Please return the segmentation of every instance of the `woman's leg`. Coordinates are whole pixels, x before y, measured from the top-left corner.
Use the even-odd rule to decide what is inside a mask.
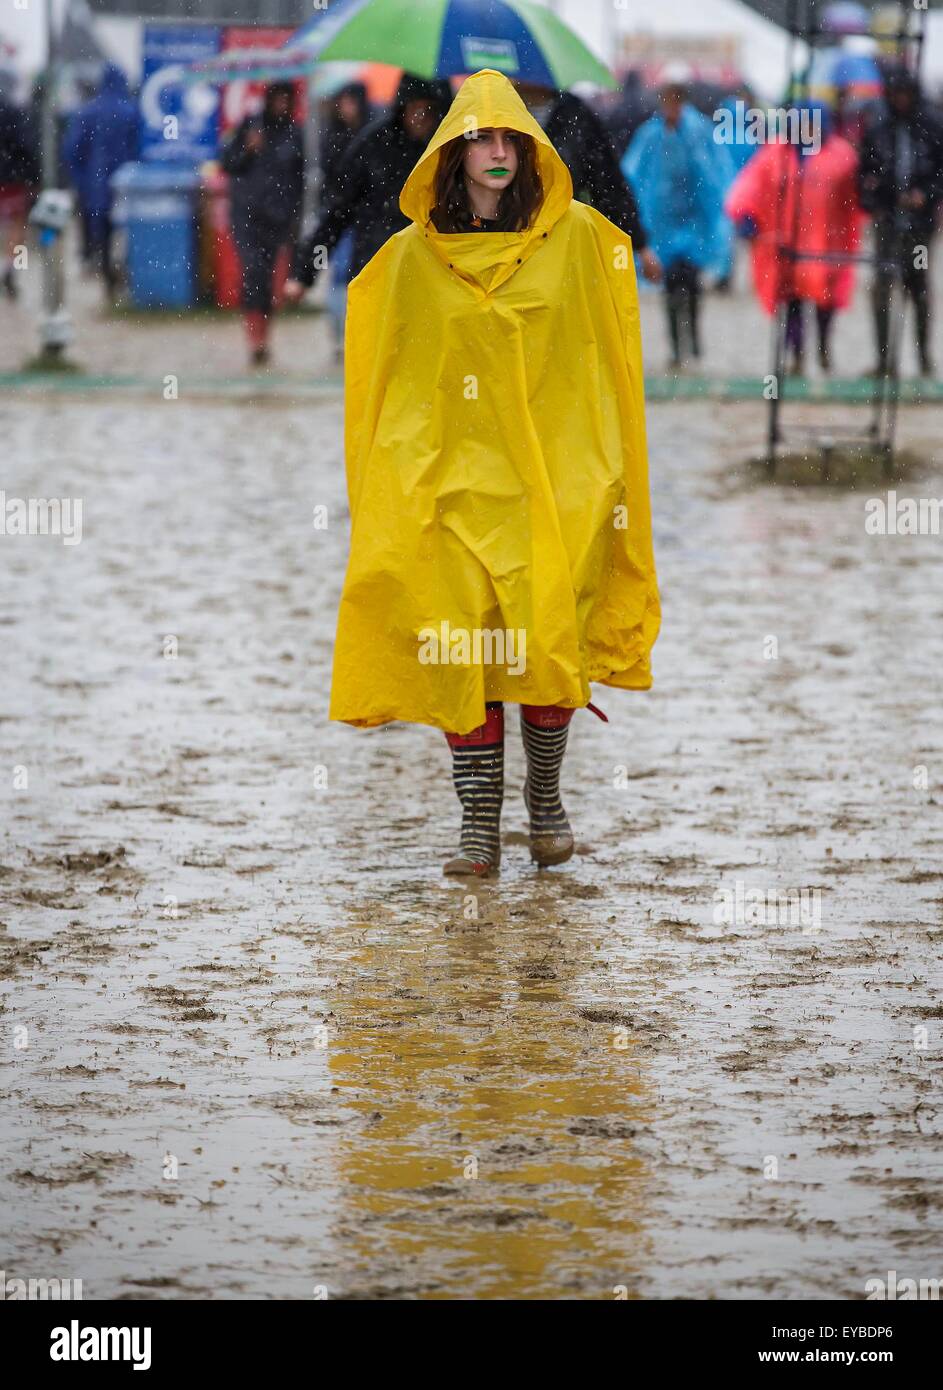
[[[682,360],[681,335],[681,321],[683,310],[684,291],[683,286],[683,273],[679,265],[673,265],[666,268],[664,276],[664,288],[665,302],[671,348],[671,367],[680,367]]]
[[[688,326],[692,355],[697,359],[701,357],[700,323],[701,287],[699,268],[692,263],[689,268],[687,287],[688,291]]]
[[[903,278],[905,291],[912,297],[914,306],[916,338],[921,374],[925,376],[934,376],[934,370],[930,348],[931,334],[931,284],[929,268],[918,269],[909,259],[903,262]],[[924,239],[928,252],[931,242],[930,233]]]
[[[520,716],[522,737],[527,761],[527,778],[524,788],[524,798],[530,821],[530,846],[532,858],[541,866],[560,863],[570,858],[574,849],[572,831],[560,799],[559,783],[562,764],[567,745],[568,729],[574,710],[551,706],[522,705]]]
[[[785,346],[787,350],[792,349],[793,357],[793,368],[796,373],[802,373],[804,361],[804,342],[803,301],[797,297],[788,301],[785,328]]]
[[[817,306],[816,313],[819,338],[819,361],[823,371],[827,373],[831,369],[830,346],[830,335],[835,310],[831,307]]]
[[[444,873],[457,875],[486,874],[500,864],[500,818],[503,799],[504,771],[504,711],[501,702],[488,702],[486,722],[466,735],[446,733],[453,760],[453,780],[463,811],[459,853],[444,866]]]
[[[233,233],[242,268],[242,301],[245,329],[252,361],[260,365],[268,360],[268,335],[273,303],[274,270],[279,243],[270,230],[255,223],[233,224]]]
[[[343,358],[345,331],[347,288],[349,282],[354,238],[352,230],[347,228],[334,250],[331,260],[330,286],[327,298],[327,308],[330,317],[335,347],[335,360],[341,362]]]

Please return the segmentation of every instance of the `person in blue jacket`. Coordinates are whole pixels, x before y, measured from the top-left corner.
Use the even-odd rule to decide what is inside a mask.
[[[113,295],[118,281],[112,253],[112,204],[111,177],[122,165],[138,158],[140,142],[140,119],[137,105],[129,93],[127,80],[122,70],[114,64],[106,64],[98,94],[75,111],[66,129],[63,156],[73,182],[86,233],[86,243],[91,257],[102,274],[109,297]]]
[[[729,245],[733,229],[723,210],[724,195],[733,175],[727,147],[715,140],[715,124],[686,101],[686,76],[678,66],[667,68],[660,87],[660,110],[636,130],[620,165],[634,192],[649,241],[664,269],[665,298],[672,355],[671,366],[676,369],[683,364],[687,339],[693,357],[700,357],[700,273],[706,270],[722,277],[729,263]]]

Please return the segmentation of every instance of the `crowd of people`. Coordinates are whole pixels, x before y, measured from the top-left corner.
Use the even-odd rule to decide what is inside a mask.
[[[696,100],[689,73],[667,68],[652,106],[634,77],[607,123],[578,96],[518,84],[519,93],[570,169],[575,195],[591,204],[630,235],[645,280],[662,286],[674,371],[702,355],[701,299],[707,282],[723,292],[731,287],[738,239],[749,243],[755,296],[767,314],[783,314],[787,371],[805,373],[807,316],[813,311],[818,335],[818,362],[824,373],[832,370],[831,331],[836,314],[849,306],[870,221],[875,359],[869,374],[883,376],[891,366],[891,293],[896,279],[912,302],[920,373],[932,377],[930,257],[943,191],[943,121],[908,70],[890,67],[882,100],[867,105],[850,103],[842,91],[833,106],[806,98],[768,112],[762,139],[749,138],[741,125],[728,140],[719,113],[756,108],[748,88]],[[286,297],[298,300],[324,267],[331,270],[338,352],[344,324],[336,289],[359,272],[383,242],[407,223],[399,207],[399,191],[452,99],[448,85],[404,76],[391,111],[371,120],[362,102],[355,107],[360,128],[338,115],[344,134],[343,154],[332,161],[314,224],[297,243]]]
[[[131,94],[126,76],[120,66],[105,63],[98,81],[66,118],[59,116],[54,122],[57,144],[55,165],[57,184],[70,186],[74,194],[82,263],[102,278],[109,296],[115,294],[121,274],[115,256],[111,177],[123,165],[140,157],[140,118],[137,99]],[[0,276],[7,297],[16,298],[18,284],[14,272],[16,248],[25,244],[28,215],[42,182],[41,143],[41,114],[43,78],[38,79],[30,102],[25,105],[15,102],[10,74],[0,71]]]
[[[831,371],[833,320],[851,301],[857,266],[870,251],[875,375],[887,372],[892,353],[891,293],[896,280],[911,302],[921,374],[932,376],[930,258],[943,191],[943,120],[908,70],[888,67],[882,99],[865,104],[795,100],[770,113],[762,139],[719,117],[757,108],[747,87],[725,94],[670,66],[653,92],[630,73],[617,104],[603,113],[573,94],[516,83],[518,93],[568,166],[575,196],[591,204],[630,236],[643,278],[662,290],[671,352],[669,368],[679,371],[703,355],[702,299],[706,288],[730,290],[738,241],[749,244],[754,291],[764,311],[784,315],[787,370],[805,372],[807,317],[815,318],[819,368]],[[373,111],[362,83],[351,82],[336,95],[319,143],[317,213],[304,235],[300,228],[307,180],[303,134],[294,117],[294,88],[289,82],[269,86],[260,111],[239,124],[220,158],[229,179],[232,235],[242,266],[244,316],[251,361],[260,365],[269,361],[277,260],[290,249],[291,267],[283,295],[290,303],[301,298],[323,270],[329,273],[327,304],[338,356],[342,353],[346,287],[390,236],[408,225],[398,202],[404,183],[454,99],[451,85],[406,73],[388,110]],[[140,151],[138,110],[121,69],[108,65],[97,92],[73,112],[60,135],[59,166],[75,191],[84,262],[102,275],[110,295],[119,281],[113,247],[111,177]],[[0,87],[0,282],[10,297],[17,293],[12,256],[25,237],[27,213],[41,178],[36,122]]]
[[[633,188],[663,270],[673,367],[681,366],[687,348],[695,359],[701,352],[698,311],[703,277],[711,274],[720,288],[728,286],[735,235],[750,242],[754,290],[766,313],[783,313],[786,368],[795,375],[805,372],[806,317],[813,308],[818,334],[818,361],[824,373],[832,368],[831,331],[836,314],[849,306],[868,221],[872,222],[872,298],[876,359],[869,375],[883,376],[891,366],[891,297],[895,277],[913,303],[916,344],[922,376],[934,375],[930,328],[930,257],[943,191],[943,122],[907,69],[893,68],[886,72],[883,100],[868,111],[804,98],[763,114],[763,139],[747,139],[743,120],[736,141],[720,138],[730,127],[700,112],[688,99],[682,77],[668,72],[660,90],[660,109],[637,128],[622,159],[622,170]],[[756,111],[747,93],[726,99],[725,108]]]

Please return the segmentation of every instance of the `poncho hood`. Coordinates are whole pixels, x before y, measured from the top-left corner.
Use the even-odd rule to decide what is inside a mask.
[[[506,76],[495,70],[483,69],[466,79],[423,154],[405,182],[400,197],[400,210],[425,236],[431,249],[448,267],[486,292],[494,290],[531,256],[569,207],[573,199],[573,186],[569,170]],[[430,220],[436,175],[442,149],[451,141],[475,129],[504,127],[530,135],[536,143],[543,201],[530,228],[519,232],[468,233],[448,234],[438,232]]]

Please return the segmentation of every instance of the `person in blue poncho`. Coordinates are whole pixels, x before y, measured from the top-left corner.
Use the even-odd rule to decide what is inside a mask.
[[[700,356],[700,273],[707,270],[722,276],[728,264],[732,227],[723,210],[724,194],[734,175],[727,147],[715,140],[715,125],[686,101],[687,72],[680,65],[667,67],[660,88],[660,110],[638,128],[622,160],[622,170],[634,190],[644,228],[664,269],[665,298],[672,354],[671,365],[677,370],[685,357],[685,339],[695,359]]]
[[[66,130],[63,155],[75,188],[90,253],[102,273],[108,294],[113,294],[117,280],[111,249],[112,235],[111,209],[112,205],[111,177],[124,163],[138,159],[140,123],[137,105],[130,95],[126,77],[119,67],[110,63],[105,66],[97,95],[75,111]]]

